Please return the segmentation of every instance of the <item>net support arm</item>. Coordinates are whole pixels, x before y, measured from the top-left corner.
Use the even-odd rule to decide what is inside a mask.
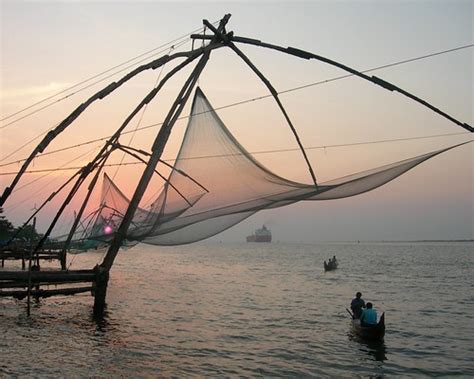
[[[183,176],[189,179],[194,183],[204,190],[205,192],[209,192],[209,190],[204,186],[192,177],[182,170],[175,167],[164,160],[160,159],[159,163],[163,164],[172,170],[177,172]],[[117,147],[123,150],[125,149],[134,151],[138,153],[149,157],[151,154],[145,151],[128,146],[117,144]],[[157,172],[160,177],[163,177],[158,172]],[[165,179],[164,180],[168,182],[168,181],[169,180]]]
[[[339,68],[354,75],[369,81],[387,90],[397,92],[413,100],[426,107],[445,118],[457,125],[472,133],[474,132],[474,127],[464,122],[460,121],[426,101],[407,91],[393,84],[375,76],[370,76],[348,66],[334,60],[296,48],[290,47],[284,47],[260,41],[260,40],[244,37],[230,35],[232,41],[234,42],[272,49],[300,58],[309,60],[314,59],[331,65]],[[196,34],[192,34],[190,38],[197,39],[209,39],[209,36]]]
[[[250,60],[232,41],[232,33],[226,34],[220,32],[208,21],[204,19],[204,24],[211,30],[245,62],[263,82],[269,90],[277,103],[287,122],[293,134],[302,153],[315,186],[318,187],[316,177],[297,132],[289,116],[279,98],[277,92],[270,82]]]
[[[107,159],[111,152],[109,152],[105,158],[98,167],[98,168],[88,187],[87,193],[82,203],[78,213],[76,215],[68,236],[62,248],[61,255],[61,261],[62,269],[66,269],[66,252],[69,248],[74,235],[79,224],[83,214],[98,180],[99,176],[102,171]]]
[[[192,206],[192,203],[183,195],[179,189],[175,186],[163,175],[155,168],[154,171],[159,177],[175,190],[182,199],[190,206]],[[145,164],[147,164],[147,162],[142,158],[140,156],[129,150],[130,148],[122,146],[123,145],[117,145],[118,148],[136,159],[141,162]]]

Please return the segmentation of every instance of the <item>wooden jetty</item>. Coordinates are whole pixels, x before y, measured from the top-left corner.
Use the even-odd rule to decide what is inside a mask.
[[[97,284],[100,283],[103,276],[98,266],[92,269],[71,270],[67,270],[65,266],[66,260],[66,251],[57,247],[44,248],[33,253],[33,248],[16,244],[0,248],[0,257],[2,270],[0,268],[0,297],[12,297],[20,300],[28,298],[27,308],[28,316],[30,312],[30,298],[32,297],[36,299],[49,297],[57,295],[71,295],[88,292],[93,295]],[[5,269],[5,261],[21,261],[21,270],[17,269],[13,270]],[[50,268],[42,269],[41,265],[41,261],[59,261],[61,268]]]
[[[22,270],[26,270],[26,264],[30,258],[31,253],[31,249],[23,247],[12,247],[10,246],[6,248],[0,248],[0,255],[1,267],[4,268],[5,266],[5,261],[17,260],[21,260]],[[65,262],[65,252],[59,249],[53,249],[43,249],[40,251],[36,252],[35,256],[33,260],[36,262],[36,266],[40,266],[39,263],[42,260],[52,261],[53,260],[57,260],[61,262]]]

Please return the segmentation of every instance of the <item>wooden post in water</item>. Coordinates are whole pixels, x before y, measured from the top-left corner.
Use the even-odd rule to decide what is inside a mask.
[[[31,274],[33,255],[33,245],[34,247],[33,240],[33,235],[34,237],[33,233],[30,237],[30,250],[29,254],[28,273],[28,278],[27,299],[27,316],[30,316],[30,312],[31,294]],[[35,231],[36,221],[36,216],[33,220],[33,232]]]

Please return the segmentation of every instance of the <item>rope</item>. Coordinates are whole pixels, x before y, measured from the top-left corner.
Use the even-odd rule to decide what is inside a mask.
[[[138,121],[136,125],[134,130],[131,132],[132,134],[129,141],[127,145],[131,145],[137,132],[148,107],[149,103],[147,103],[142,110]],[[158,85],[161,78],[161,76],[166,65],[165,63],[164,65],[162,65],[154,84],[153,88],[156,89]],[[121,159],[120,163],[117,167],[114,174],[112,178],[112,182],[113,181],[118,173],[120,166],[120,165],[123,161],[126,155],[126,153],[124,152]],[[168,55],[175,49],[175,45],[172,45],[169,50]]]
[[[365,145],[384,143],[397,142],[435,138],[462,135],[471,136],[471,133],[467,132],[459,132],[455,133],[451,133],[426,136],[420,136],[391,139],[376,140],[339,144],[325,145],[305,147],[305,150],[314,150],[321,149],[325,150],[331,148],[336,148],[352,146]],[[297,151],[301,150],[298,148],[289,148],[285,149],[279,149],[265,150],[249,152],[249,154],[254,155],[280,153]],[[29,170],[25,171],[25,173],[34,174],[46,172],[77,170],[83,166],[78,166],[76,167],[65,167],[49,169]],[[190,160],[214,158],[227,157],[238,155],[242,155],[242,153],[232,154],[211,155],[201,156],[182,158],[182,160]],[[144,162],[124,162],[118,163],[105,164],[104,167],[111,167],[141,164]],[[4,173],[0,173],[0,176],[15,175],[17,172],[6,172]],[[175,159],[163,159],[164,162],[173,162]]]

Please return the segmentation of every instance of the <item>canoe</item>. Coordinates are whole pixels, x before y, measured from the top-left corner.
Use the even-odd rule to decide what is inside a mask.
[[[358,336],[364,339],[369,340],[381,340],[384,338],[385,330],[385,319],[383,312],[377,325],[371,326],[361,326],[360,319],[353,319],[352,322],[353,329]]]
[[[324,269],[325,271],[329,271],[337,269],[338,265],[337,263],[333,263],[327,264],[329,263],[324,262]]]

